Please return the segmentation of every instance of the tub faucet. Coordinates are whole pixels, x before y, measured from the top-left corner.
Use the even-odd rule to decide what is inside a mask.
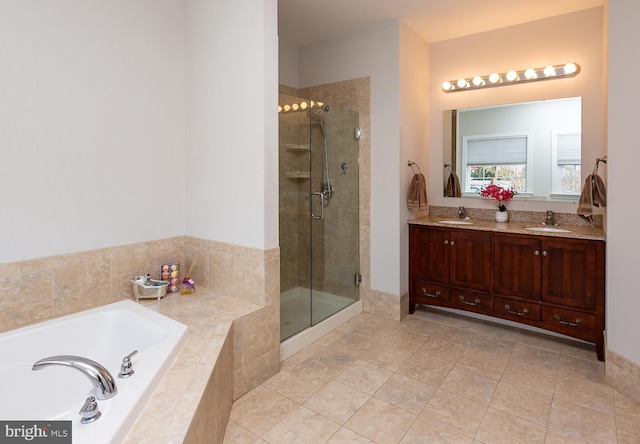
[[[59,365],[68,366],[76,369],[84,374],[88,377],[95,389],[95,397],[100,400],[109,399],[117,394],[117,389],[115,380],[111,374],[100,364],[92,360],[80,356],[64,355],[53,356],[42,359],[33,364],[32,370],[38,370],[51,365]]]

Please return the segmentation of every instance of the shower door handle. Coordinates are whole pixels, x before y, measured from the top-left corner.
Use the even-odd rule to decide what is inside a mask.
[[[316,220],[320,220],[324,218],[324,194],[321,192],[315,192],[311,193],[310,207],[311,213],[311,217]],[[313,197],[316,196],[320,196],[321,212],[319,216],[315,216],[313,209]]]

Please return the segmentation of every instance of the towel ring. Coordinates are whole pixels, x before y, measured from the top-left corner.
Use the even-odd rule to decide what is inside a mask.
[[[412,170],[414,174],[421,174],[421,170],[418,164],[414,162],[409,160],[408,163],[408,165]],[[416,172],[415,168],[417,168],[418,171]]]

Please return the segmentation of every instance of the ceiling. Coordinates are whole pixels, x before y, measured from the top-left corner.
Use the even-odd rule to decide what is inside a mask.
[[[319,41],[335,39],[354,31],[393,20],[401,20],[426,41],[431,43],[532,21],[603,5],[604,0],[278,0],[279,8],[279,35],[281,44],[296,47]]]

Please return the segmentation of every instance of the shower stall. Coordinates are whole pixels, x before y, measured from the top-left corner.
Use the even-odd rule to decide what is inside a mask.
[[[359,300],[359,174],[358,113],[353,111],[280,93],[279,102],[279,216],[281,295],[281,341],[289,338],[306,329],[312,327]]]

